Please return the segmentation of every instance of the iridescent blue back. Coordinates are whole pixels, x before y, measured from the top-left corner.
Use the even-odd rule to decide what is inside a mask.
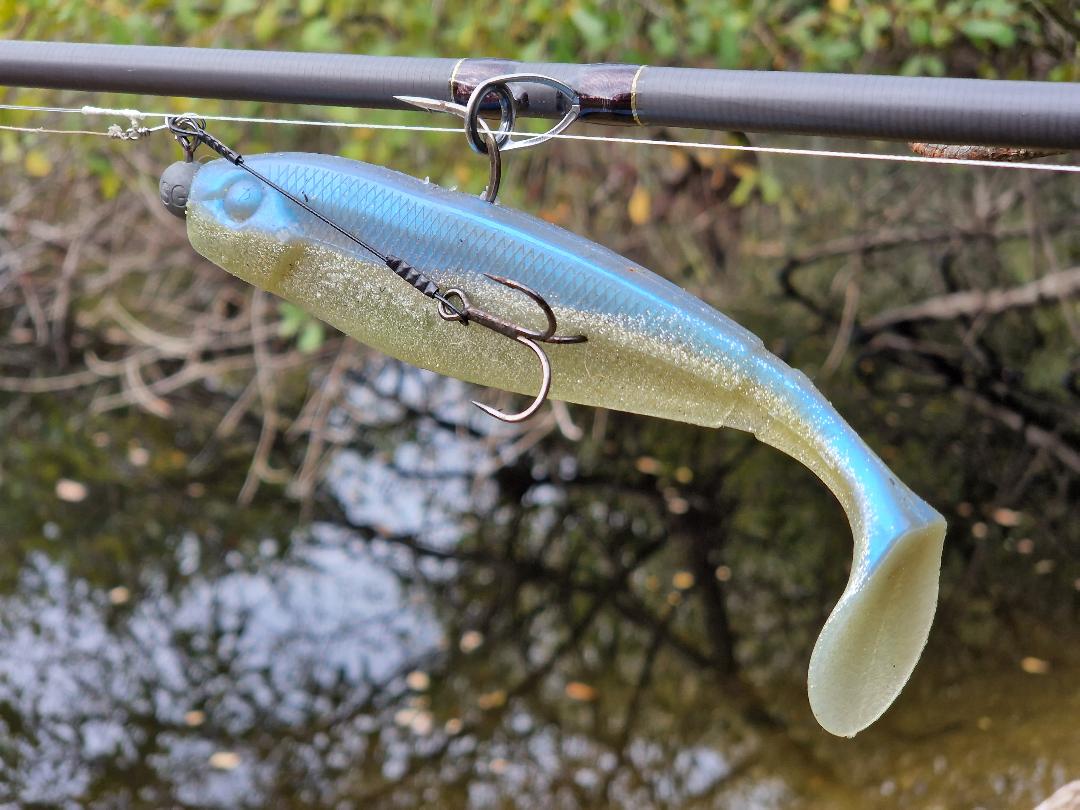
[[[287,153],[252,157],[249,163],[295,194],[301,195],[320,212],[384,252],[396,255],[437,279],[487,273],[509,276],[541,292],[552,305],[619,313],[629,318],[676,319],[686,325],[689,318],[699,318],[712,340],[724,333],[753,347],[761,344],[755,335],[672,283],[589,239],[517,210],[490,203],[381,167],[330,156]],[[293,205],[292,216],[302,224],[308,237],[338,248],[373,257]]]

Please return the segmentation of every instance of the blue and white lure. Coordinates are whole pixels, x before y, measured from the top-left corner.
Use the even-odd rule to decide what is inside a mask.
[[[925,644],[935,611],[945,523],[941,515],[899,481],[804,375],[768,352],[760,339],[686,291],[604,247],[532,216],[377,166],[330,156],[287,153],[240,157],[188,118],[173,125],[189,153],[196,141],[209,144],[225,157],[194,170],[186,205],[187,232],[194,250],[239,278],[290,301],[360,341],[397,358],[469,382],[538,397],[528,411],[535,411],[546,394],[565,401],[750,432],[806,465],[832,490],[847,514],[854,537],[854,557],[848,584],[819,636],[809,664],[809,700],[820,725],[836,735],[853,736],[885,712],[909,678]],[[489,147],[497,186],[498,137],[482,126]],[[508,337],[531,348],[541,365],[527,364]],[[546,328],[519,326],[540,320],[546,314]],[[457,106],[431,102],[438,109]]]

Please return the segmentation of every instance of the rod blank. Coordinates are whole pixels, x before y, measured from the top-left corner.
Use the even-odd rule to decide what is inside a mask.
[[[392,97],[404,94],[446,98],[449,90],[449,77],[457,60],[312,53],[20,41],[0,41],[0,85],[108,92],[373,108],[405,108]]]
[[[505,60],[423,58],[142,46],[0,41],[0,85],[76,90],[377,108],[405,108],[394,96],[411,95],[459,101],[484,78],[512,72],[545,73],[580,90],[587,103],[583,110],[588,121],[754,132],[772,132],[1068,150],[1080,149],[1080,83],[1062,83],[600,65],[510,62]],[[515,88],[520,116],[548,117],[558,114],[558,99],[548,87]]]

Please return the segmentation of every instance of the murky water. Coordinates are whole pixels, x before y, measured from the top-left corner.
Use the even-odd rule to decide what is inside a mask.
[[[24,806],[101,807],[442,807],[1023,808],[1080,774],[1078,594],[1064,570],[1076,562],[1060,549],[1017,554],[1014,536],[994,527],[980,562],[949,552],[941,613],[927,652],[904,696],[880,723],[853,740],[834,739],[815,726],[806,704],[804,681],[810,646],[844,580],[849,541],[839,509],[810,475],[739,435],[575,409],[585,438],[573,443],[555,431],[538,442],[489,423],[471,409],[463,386],[389,363],[350,389],[351,417],[365,422],[360,441],[337,455],[325,478],[311,527],[298,527],[298,506],[267,491],[245,510],[234,504],[248,458],[225,452],[193,473],[200,441],[138,416],[90,421],[46,401],[8,421],[0,466],[0,513],[6,536],[0,551],[0,777],[7,800]],[[809,511],[822,536],[795,534]],[[60,478],[84,485],[80,490],[57,490]]]

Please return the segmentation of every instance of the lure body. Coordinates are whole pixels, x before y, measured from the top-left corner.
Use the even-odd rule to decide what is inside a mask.
[[[405,258],[445,289],[460,288],[485,309],[522,323],[542,326],[542,317],[527,298],[485,277],[485,273],[507,276],[538,291],[554,308],[561,333],[588,335],[588,344],[547,346],[553,370],[552,396],[567,401],[663,417],[710,427],[728,426],[750,432],[805,464],[829,486],[848,514],[856,549],[849,582],[820,636],[809,664],[810,705],[824,729],[850,737],[880,716],[905,684],[924,646],[935,609],[945,523],[940,515],[899,481],[804,376],[767,351],[759,338],[684,290],[596,243],[530,216],[379,167],[333,157],[303,154],[276,154],[247,157],[247,163],[379,249]],[[237,167],[219,159],[203,166],[195,176],[187,209],[188,235],[195,250],[251,284],[287,299],[365,343],[407,362],[478,384],[534,395],[541,377],[524,348],[486,329],[442,320],[433,303],[390,273],[385,265]]]

